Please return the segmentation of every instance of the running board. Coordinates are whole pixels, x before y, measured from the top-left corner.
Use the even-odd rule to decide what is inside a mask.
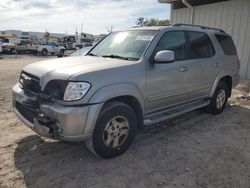
[[[193,102],[178,106],[179,107],[173,107],[163,111],[152,114],[149,115],[145,117],[144,122],[144,126],[146,126],[158,123],[174,117],[191,111],[204,107],[210,104],[210,100],[200,100],[198,101]]]

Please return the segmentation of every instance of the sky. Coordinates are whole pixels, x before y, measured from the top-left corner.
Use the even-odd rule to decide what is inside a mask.
[[[0,0],[0,30],[6,30],[11,29],[27,31],[39,31],[43,32],[46,30],[52,33],[63,33],[72,34],[76,32],[76,27],[79,33],[81,30],[81,23],[84,32],[95,34],[106,33],[112,24],[114,30],[132,27],[134,26],[138,17],[153,18],[166,19],[170,17],[170,6],[166,4],[162,4],[155,0],[39,0]]]

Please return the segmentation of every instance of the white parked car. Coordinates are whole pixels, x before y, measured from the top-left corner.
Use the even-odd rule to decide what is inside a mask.
[[[63,46],[59,46],[59,45],[53,42],[47,42],[46,44],[38,45],[33,45],[35,46],[35,50],[33,47],[33,51],[38,52],[36,53],[40,53],[44,56],[47,56],[48,54],[49,53],[57,55],[60,54],[60,55],[64,55],[65,49]]]

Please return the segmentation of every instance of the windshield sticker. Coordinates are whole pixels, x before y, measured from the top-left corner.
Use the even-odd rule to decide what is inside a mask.
[[[153,36],[148,36],[146,35],[142,36],[144,35],[140,35],[136,37],[136,40],[138,40],[151,41],[153,38]]]

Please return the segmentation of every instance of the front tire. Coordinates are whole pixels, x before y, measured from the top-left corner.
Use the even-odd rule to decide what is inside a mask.
[[[230,92],[229,86],[224,82],[219,82],[219,83],[217,87],[209,105],[206,109],[206,111],[212,114],[219,114],[223,112],[227,104]]]
[[[92,138],[85,142],[86,145],[91,152],[96,155],[103,158],[112,158],[122,154],[128,149],[132,142],[136,134],[137,128],[137,118],[133,109],[129,106],[125,104],[120,102],[115,101],[109,103],[105,105],[99,116],[93,133]]]

